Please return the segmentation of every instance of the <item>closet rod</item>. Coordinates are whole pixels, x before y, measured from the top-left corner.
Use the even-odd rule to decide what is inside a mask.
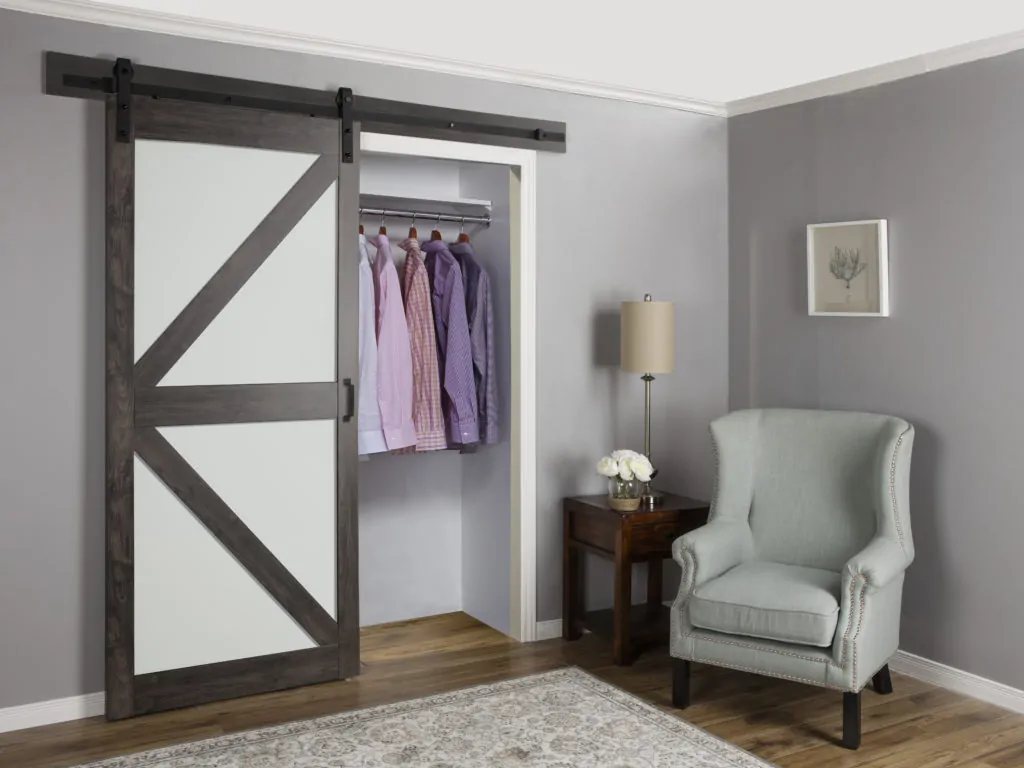
[[[382,216],[388,218],[412,219],[413,217],[425,223],[433,221],[440,221],[460,223],[479,223],[489,227],[491,223],[490,216],[461,215],[433,212],[373,208],[362,208],[358,210],[360,215]]]

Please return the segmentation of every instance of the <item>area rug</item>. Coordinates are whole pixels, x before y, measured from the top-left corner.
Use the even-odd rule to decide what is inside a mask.
[[[432,768],[494,768],[532,766],[562,768],[767,768],[769,764],[574,667],[434,696],[209,739],[93,763],[87,768],[323,768],[397,766]]]

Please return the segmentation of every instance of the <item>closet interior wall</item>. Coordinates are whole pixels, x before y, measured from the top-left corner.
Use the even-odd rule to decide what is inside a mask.
[[[452,450],[400,455],[374,454],[359,463],[360,624],[366,626],[461,610],[503,632],[509,633],[511,513],[511,425],[510,204],[510,168],[503,166],[415,157],[364,153],[361,158],[360,193],[441,200],[471,199],[491,201],[492,226],[465,224],[477,258],[490,277],[495,329],[499,408],[499,442],[464,454]],[[407,235],[411,221],[388,217],[386,223],[396,265],[400,271],[405,254],[397,246]],[[428,240],[436,222],[421,217],[416,223],[421,242]],[[459,233],[459,223],[440,222],[445,242],[455,242]],[[365,215],[361,219],[368,237],[376,235],[381,217]]]

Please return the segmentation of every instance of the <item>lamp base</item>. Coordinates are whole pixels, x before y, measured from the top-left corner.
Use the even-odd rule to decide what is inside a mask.
[[[641,494],[641,506],[648,509],[653,508],[660,504],[664,499],[664,494],[654,488],[648,483]]]

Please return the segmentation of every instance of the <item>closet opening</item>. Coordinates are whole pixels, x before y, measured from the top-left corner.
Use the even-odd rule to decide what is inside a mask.
[[[522,492],[533,484],[532,463],[521,459],[533,439],[532,334],[523,336],[521,326],[532,313],[534,151],[363,132],[359,160],[360,257],[378,265],[372,276],[379,281],[379,267],[390,259],[403,290],[402,344],[409,344],[415,377],[422,378],[424,362],[437,358],[437,389],[425,393],[419,380],[415,385],[417,411],[433,406],[434,420],[415,414],[419,434],[394,437],[397,442],[419,442],[417,446],[391,451],[378,430],[364,381],[360,403],[360,460],[358,466],[360,628],[460,611],[517,640],[533,640],[535,621],[533,492]],[[472,337],[468,353],[474,373],[471,390],[476,399],[477,428],[468,445],[459,445],[447,409],[458,411],[448,394],[466,395],[446,356],[461,351],[434,347],[424,356],[422,316],[407,311],[416,289],[406,271],[422,268],[438,237],[460,266],[465,323]],[[435,295],[428,314],[431,344],[440,325],[451,330],[448,316],[438,326],[436,312],[446,312],[441,295]],[[475,268],[482,272],[487,291],[480,290]],[[441,286],[431,284],[431,294],[441,294]]]

